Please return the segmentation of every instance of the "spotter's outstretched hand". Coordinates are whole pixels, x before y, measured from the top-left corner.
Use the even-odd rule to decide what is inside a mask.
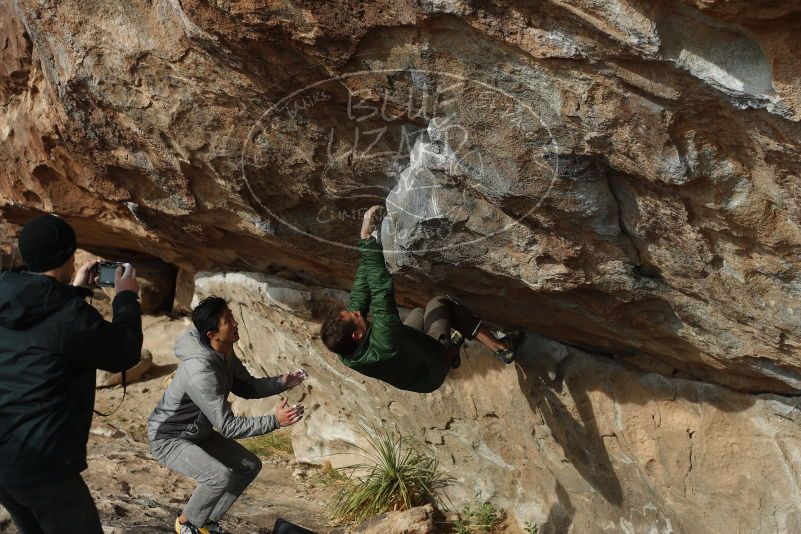
[[[281,378],[284,386],[287,389],[297,386],[307,378],[308,378],[308,372],[304,369],[300,368],[283,374]]]
[[[285,427],[296,423],[301,420],[304,414],[304,406],[295,404],[291,406],[287,404],[287,400],[284,396],[275,411],[275,415],[280,427]]]

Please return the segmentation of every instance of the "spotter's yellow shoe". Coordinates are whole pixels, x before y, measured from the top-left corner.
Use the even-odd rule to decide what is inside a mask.
[[[175,530],[177,534],[210,534],[208,530],[203,528],[197,527],[188,522],[183,524],[180,523],[178,518],[176,518],[175,525]]]

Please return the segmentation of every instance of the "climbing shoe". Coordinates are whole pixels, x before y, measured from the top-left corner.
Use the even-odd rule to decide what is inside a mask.
[[[451,332],[450,337],[450,341],[453,345],[460,346],[464,343],[464,338],[458,330],[452,329]]]
[[[516,351],[523,337],[519,333],[505,334],[500,340],[506,344],[506,348],[502,349],[496,349],[494,352],[494,356],[506,364],[510,364],[514,362],[516,355]]]
[[[178,518],[176,518],[175,525],[175,530],[177,534],[211,534],[210,531],[204,528],[197,527],[188,522],[181,524]]]
[[[451,367],[455,369],[461,365],[461,347],[465,340],[461,333],[452,328],[450,336],[449,343],[453,348],[453,352],[451,362]]]
[[[460,351],[460,346],[453,343],[446,334],[442,334],[438,339],[445,351],[446,360],[452,369],[458,368],[461,364]]]

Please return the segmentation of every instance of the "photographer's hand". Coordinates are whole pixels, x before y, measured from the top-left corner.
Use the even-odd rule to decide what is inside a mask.
[[[123,266],[117,268],[115,275],[115,286],[116,295],[124,291],[132,291],[138,294],[139,290],[139,285],[136,279],[136,272],[132,265],[126,262]]]
[[[86,262],[78,269],[72,282],[72,286],[77,286],[84,287],[91,290],[96,284],[94,267],[100,262],[96,259],[91,259]]]

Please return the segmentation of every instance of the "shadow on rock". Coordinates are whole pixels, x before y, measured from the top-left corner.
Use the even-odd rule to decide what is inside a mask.
[[[545,522],[538,528],[538,534],[564,534],[568,532],[572,522],[572,518],[575,511],[566,489],[557,480],[555,490],[558,501],[551,506]]]
[[[557,389],[552,389],[546,382],[546,378],[549,373],[561,374],[561,367],[569,363],[570,355],[564,356],[554,368],[548,369],[543,365],[543,359],[537,359],[535,353],[529,350],[528,337],[521,347],[516,366],[519,383],[532,411],[540,413],[549,428],[554,439],[562,447],[565,457],[589,484],[611,504],[620,507],[623,501],[623,491],[596,423],[591,401],[585,390],[564,385],[574,400],[578,418],[574,417],[557,395],[563,385],[559,381],[555,382]]]

